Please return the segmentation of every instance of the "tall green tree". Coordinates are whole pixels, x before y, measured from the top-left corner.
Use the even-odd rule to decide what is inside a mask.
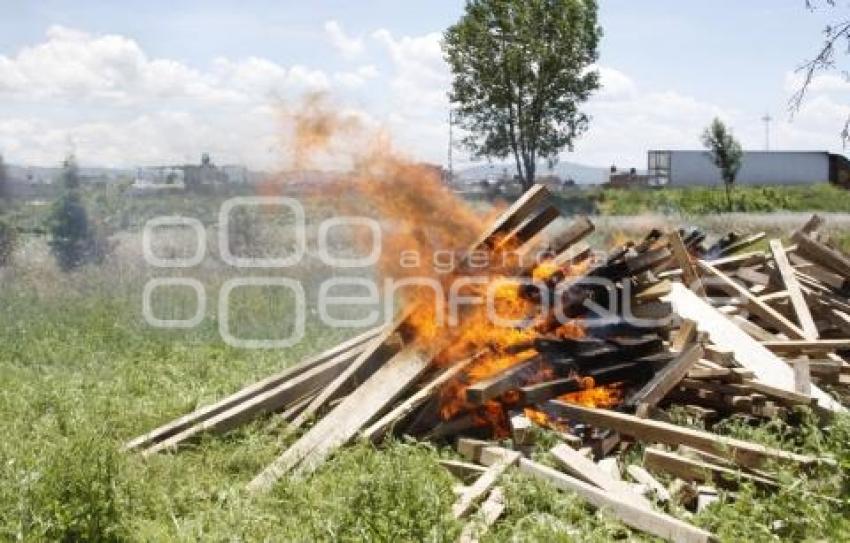
[[[740,166],[743,152],[740,143],[736,140],[731,131],[719,118],[715,118],[702,134],[702,142],[715,166],[720,170],[726,194],[728,212],[733,210],[732,191]]]
[[[88,262],[100,262],[105,254],[104,245],[90,221],[81,195],[79,171],[74,156],[70,154],[64,162],[60,178],[63,190],[61,195],[53,204],[48,218],[49,244],[59,267],[64,271],[70,271]]]
[[[552,166],[563,149],[572,150],[574,140],[587,129],[589,117],[578,108],[599,86],[599,75],[591,67],[598,57],[597,48],[602,32],[597,22],[597,5],[595,0],[467,0],[464,16],[445,32],[443,42],[444,55],[453,73],[452,87],[449,95],[458,125],[468,132],[462,143],[477,157],[500,158],[513,157],[519,178],[526,191],[534,183],[537,160],[546,160]]]

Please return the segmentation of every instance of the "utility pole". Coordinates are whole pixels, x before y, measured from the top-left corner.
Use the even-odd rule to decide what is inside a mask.
[[[767,112],[761,119],[765,124],[765,150],[768,151],[770,150],[770,139],[769,141],[770,128],[769,130],[770,123],[773,119]]]

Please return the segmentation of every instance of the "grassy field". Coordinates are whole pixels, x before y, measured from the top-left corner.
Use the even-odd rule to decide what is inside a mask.
[[[209,437],[187,449],[145,460],[118,452],[121,442],[356,333],[329,329],[309,318],[305,340],[288,350],[236,350],[220,340],[213,306],[200,328],[188,331],[155,330],[142,321],[140,296],[144,282],[155,273],[142,264],[137,230],[146,215],[165,210],[198,211],[198,202],[148,203],[128,215],[114,254],[102,265],[67,274],[58,272],[41,238],[28,237],[11,266],[0,271],[0,541],[455,541],[461,526],[450,516],[454,481],[436,462],[452,453],[448,447],[399,440],[377,448],[364,444],[348,447],[308,480],[284,480],[266,497],[247,496],[243,487],[291,441],[273,416],[223,436]],[[785,471],[782,491],[766,497],[747,485],[734,501],[730,496],[696,516],[672,506],[670,512],[715,532],[725,541],[850,541],[847,474],[850,467],[850,418],[839,418],[822,431],[803,413],[794,428],[777,423],[757,428],[730,422],[722,431],[793,450],[835,456],[840,467],[807,474]],[[598,541],[646,539],[604,514],[596,514],[575,497],[515,473],[506,478],[507,513],[486,541]],[[253,292],[237,303],[246,316],[247,332],[266,333],[262,323],[286,313],[287,303],[270,304],[264,294]],[[191,273],[205,284],[212,300],[230,271],[212,261]],[[173,295],[158,301],[158,313],[177,318],[191,313],[192,302]],[[295,274],[309,283],[333,272],[311,261]],[[599,238],[610,239],[635,230],[627,225],[603,222]],[[537,457],[548,463],[542,445]]]
[[[804,186],[767,187],[740,186],[733,190],[733,210],[728,209],[725,194],[722,188],[704,187],[682,188],[668,188],[656,190],[636,190],[608,189],[600,191],[596,197],[598,213],[609,215],[634,215],[653,212],[658,213],[677,213],[687,215],[697,215],[733,212],[755,213],[781,211],[850,212],[850,191],[824,183]]]

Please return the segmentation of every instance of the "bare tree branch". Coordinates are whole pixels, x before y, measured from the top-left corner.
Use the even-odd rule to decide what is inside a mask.
[[[839,23],[827,25],[824,30],[824,42],[816,55],[798,67],[794,73],[803,73],[803,82],[789,100],[789,109],[792,116],[799,111],[814,78],[818,73],[835,70],[837,66],[836,61],[836,56],[842,42],[845,42],[843,54],[850,54],[850,18]],[[847,118],[841,133],[841,137],[845,147],[850,139],[850,117]],[[813,0],[805,0],[806,7],[812,11],[818,8],[818,3]],[[829,7],[835,7],[835,0],[824,0]],[[850,79],[850,74],[846,71],[841,71],[845,78]]]

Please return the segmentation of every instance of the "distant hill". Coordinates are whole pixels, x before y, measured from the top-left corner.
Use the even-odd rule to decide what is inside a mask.
[[[561,161],[550,171],[546,162],[537,164],[537,175],[542,176],[552,174],[556,175],[562,179],[572,179],[579,184],[600,184],[607,181],[609,168],[589,166],[571,162]],[[482,164],[461,169],[456,173],[457,178],[464,182],[470,182],[479,181],[490,176],[498,178],[502,176],[504,170],[507,169],[508,175],[514,175],[516,171],[515,163],[510,162]]]

